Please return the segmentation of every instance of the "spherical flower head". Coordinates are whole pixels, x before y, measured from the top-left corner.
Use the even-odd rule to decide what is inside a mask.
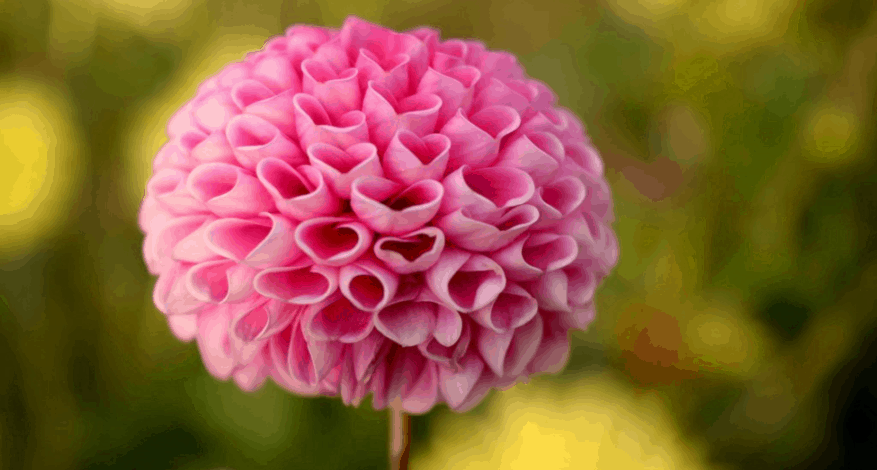
[[[594,318],[594,289],[618,262],[610,195],[600,159],[577,116],[556,105],[556,95],[544,84],[527,76],[512,54],[488,50],[480,41],[441,40],[437,31],[423,27],[402,34],[350,17],[339,30],[298,25],[202,83],[194,97],[168,123],[169,142],[157,153],[140,215],[146,265],[158,277],[153,298],[179,340],[197,342],[207,370],[219,380],[231,378],[244,390],[255,390],[268,378],[299,395],[340,395],[345,403],[357,405],[369,393],[377,410],[397,400],[408,413],[425,413],[440,401],[461,412],[478,404],[491,388],[506,388],[536,373],[558,373],[569,359],[568,329],[585,329]]]

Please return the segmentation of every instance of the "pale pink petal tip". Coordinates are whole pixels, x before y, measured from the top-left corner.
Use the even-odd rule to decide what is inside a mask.
[[[346,405],[357,406],[369,395],[376,410],[398,402],[407,413],[423,414],[442,402],[459,413],[472,409],[494,389],[506,389],[536,374],[560,372],[570,358],[569,330],[589,328],[595,318],[595,300],[600,284],[616,267],[621,247],[612,226],[616,215],[603,161],[577,114],[557,105],[558,97],[546,83],[528,77],[513,54],[489,50],[482,41],[443,38],[436,29],[422,27],[400,32],[351,16],[338,28],[297,25],[198,85],[196,94],[167,123],[168,142],[156,153],[137,222],[144,233],[143,254],[147,270],[157,276],[152,299],[179,341],[196,341],[207,372],[220,380],[231,380],[244,391],[257,390],[269,377],[289,392],[304,396],[338,396]]]

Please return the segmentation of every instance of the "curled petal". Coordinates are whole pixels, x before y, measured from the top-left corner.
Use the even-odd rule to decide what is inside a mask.
[[[442,231],[435,227],[424,227],[418,230],[396,237],[383,237],[374,244],[374,255],[396,273],[405,274],[426,270],[437,261],[445,245],[445,237]]]
[[[469,321],[463,321],[458,312],[445,308],[439,311],[436,328],[432,339],[418,345],[418,348],[424,356],[437,363],[445,365],[453,370],[459,369],[460,361],[468,349],[472,336],[472,328]],[[454,317],[447,312],[452,312],[459,322],[459,333],[456,337],[449,335],[447,331],[442,329],[443,323]]]
[[[366,49],[361,49],[355,63],[355,67],[359,72],[359,86],[365,90],[371,81],[390,90],[395,90],[397,97],[406,96],[409,89],[409,72],[408,65],[410,61],[410,57],[404,53],[384,58]]]
[[[173,315],[167,316],[168,324],[171,331],[180,341],[188,343],[192,341],[197,336],[197,314],[186,314],[182,315]]]
[[[319,216],[325,216],[337,214],[341,209],[341,202],[335,193],[328,186],[322,173],[311,165],[302,165],[296,169],[281,160],[273,158],[267,158],[260,162],[256,169],[257,176],[259,180],[271,195],[280,213],[289,217],[300,221]]]
[[[538,188],[529,202],[539,209],[540,215],[539,228],[553,224],[571,214],[583,204],[587,194],[585,186],[578,178],[571,176],[565,176],[547,185]]]
[[[436,45],[431,65],[432,68],[440,72],[444,72],[459,66],[466,65],[465,60],[468,50],[468,46],[465,41],[457,39],[451,39]]]
[[[430,302],[410,301],[405,301],[392,304],[376,312],[374,319],[376,329],[394,342],[407,347],[419,345],[431,337],[436,326],[438,304]]]
[[[575,143],[565,146],[565,157],[583,168],[585,172],[596,178],[601,178],[604,173],[604,167],[603,162],[599,155],[593,147],[582,143]]]
[[[516,377],[523,373],[529,363],[533,358],[538,350],[543,334],[543,324],[541,316],[535,315],[528,323],[513,331],[498,333],[489,329],[480,329],[478,340],[478,350],[485,363],[489,366],[492,372],[500,377],[506,376]]]
[[[530,104],[536,96],[538,92],[535,86],[522,81],[513,80],[509,81],[503,81],[493,77],[488,80],[484,81],[484,86],[479,90],[473,106],[473,110],[477,111],[493,105],[502,105],[511,107],[517,111],[519,115],[524,115]]]
[[[195,167],[198,163],[191,155],[191,150],[199,143],[206,139],[207,135],[200,131],[191,131],[174,138],[160,148],[153,162],[153,170],[156,171],[167,168],[171,168],[188,171]]]
[[[293,98],[297,92],[291,89],[260,101],[255,102],[248,105],[243,109],[244,114],[255,116],[263,119],[277,128],[286,136],[296,136],[295,117],[295,111]]]
[[[244,342],[255,342],[265,340],[278,333],[285,328],[295,319],[302,315],[305,307],[296,305],[292,305],[274,300],[266,302],[261,302],[256,308],[244,310],[232,320],[230,331],[235,337]]]
[[[441,99],[437,95],[429,93],[420,93],[406,97],[398,101],[394,96],[392,90],[388,89],[377,83],[371,82],[366,90],[362,108],[367,120],[369,129],[369,135],[380,151],[384,151],[398,130],[408,130],[417,135],[425,135],[434,132],[442,103]]]
[[[403,392],[402,399],[402,408],[407,412],[413,414],[423,414],[430,410],[438,401],[438,369],[436,364],[430,361],[424,361],[424,365],[421,372],[417,378],[409,383]]]
[[[597,219],[589,213],[574,214],[561,220],[557,227],[563,233],[568,233],[581,244],[584,255],[591,259],[596,261],[597,270],[606,275],[617,263],[619,252],[618,242],[614,233],[606,223]]]
[[[263,385],[265,380],[270,372],[270,368],[269,364],[270,356],[266,349],[262,347],[251,361],[235,370],[232,375],[235,384],[243,390],[249,392],[257,391]]]
[[[539,218],[539,211],[533,206],[525,204],[510,209],[500,216],[487,219],[490,223],[478,219],[467,207],[438,218],[434,224],[443,231],[448,239],[459,247],[472,251],[494,251],[506,246],[536,223]]]
[[[373,176],[363,176],[354,181],[351,192],[351,208],[365,224],[377,232],[389,234],[401,234],[420,228],[432,219],[438,211],[444,192],[443,186],[435,180],[426,180],[420,181],[397,193],[399,185],[390,180]]]
[[[543,373],[558,374],[568,362],[570,354],[570,345],[568,328],[562,325],[556,315],[552,312],[541,312],[540,314],[543,318],[544,330],[542,339],[537,352],[527,368],[527,374]]]
[[[469,316],[481,326],[497,333],[504,333],[516,329],[529,321],[537,314],[538,304],[536,299],[520,285],[509,283],[504,291],[492,302],[485,307],[474,312]]]
[[[457,110],[456,114],[441,127],[441,134],[447,135],[451,141],[449,170],[453,171],[463,165],[469,165],[476,168],[482,168],[493,164],[497,157],[501,142],[504,137],[517,129],[521,123],[521,118],[512,107],[498,105],[486,108],[472,115],[467,118],[462,110]]]
[[[384,335],[375,329],[364,339],[353,344],[352,349],[355,375],[357,380],[368,382],[375,370],[379,362],[383,360],[389,344]]]
[[[295,231],[295,242],[315,263],[330,266],[341,266],[351,263],[365,253],[371,245],[373,234],[366,226],[349,218],[339,217],[320,217],[307,220],[298,225]]]
[[[193,116],[195,121],[198,126],[210,133],[223,129],[232,118],[241,112],[227,93],[215,93],[196,100],[193,112]]]
[[[169,220],[165,224],[150,232],[144,244],[144,256],[158,272],[163,272],[173,263],[177,245],[185,241],[189,236],[216,219],[209,215],[194,215],[174,218]],[[193,262],[209,256],[203,252],[193,253],[191,257],[187,256],[181,257],[180,261]]]
[[[301,331],[300,318],[295,318],[290,325],[279,333],[273,336],[268,341],[268,349],[273,367],[271,371],[272,376],[279,385],[293,392],[306,396],[315,396],[318,392],[318,388],[313,370],[306,342]]]
[[[442,201],[440,212],[446,214],[466,207],[474,216],[488,216],[496,214],[500,209],[506,209],[520,205],[530,200],[535,192],[535,187],[532,179],[523,171],[518,169],[505,167],[497,167],[477,169],[464,165],[446,177],[442,183],[445,189],[445,196]]]
[[[198,332],[196,337],[201,356],[209,373],[220,380],[227,380],[231,375],[237,363],[231,350],[227,332],[231,319],[230,312],[228,306],[222,306],[203,313],[198,316]]]
[[[344,266],[339,270],[339,286],[341,291],[350,301],[354,306],[364,311],[374,311],[381,310],[395,297],[399,284],[399,279],[398,275],[384,268],[380,263],[364,259],[355,263]]]
[[[148,197],[153,197],[161,204],[163,209],[173,214],[179,215],[208,212],[206,205],[192,196],[186,187],[187,172],[176,169],[166,168],[155,173],[147,184],[146,193]]]
[[[307,152],[311,165],[321,172],[334,193],[347,200],[351,197],[351,186],[354,180],[362,176],[382,176],[381,164],[377,154],[376,147],[370,143],[361,143],[353,145],[344,150],[328,144],[318,143],[308,147]]]
[[[197,164],[218,162],[223,163],[236,163],[234,152],[225,135],[225,132],[221,130],[211,134],[192,148],[191,153],[191,158],[199,163]]]
[[[440,181],[444,176],[448,161],[451,144],[449,137],[439,134],[431,134],[420,138],[415,133],[405,130],[399,130],[390,142],[384,154],[382,163],[384,172],[388,178],[407,185],[413,184],[418,181],[429,179]]]
[[[542,110],[531,116],[524,122],[520,126],[520,132],[524,133],[537,132],[546,132],[553,133],[557,135],[562,135],[568,130],[568,116],[560,113],[558,109],[549,107]]]
[[[186,263],[174,263],[168,269],[160,274],[153,291],[153,300],[157,308],[163,313],[170,316],[175,315],[186,315],[198,313],[205,307],[205,303],[192,296],[186,286],[186,271],[193,265]]]
[[[444,366],[439,366],[439,387],[444,398],[451,407],[456,407],[462,404],[474,387],[484,369],[484,363],[475,353],[468,353],[460,362],[460,366],[459,370],[455,371]]]
[[[260,161],[269,157],[279,158],[293,165],[299,165],[305,163],[304,155],[296,144],[287,137],[274,125],[258,116],[244,114],[231,119],[226,130],[226,136],[239,163],[245,168],[253,170]]]
[[[196,103],[194,100],[188,102],[181,108],[170,118],[166,127],[166,134],[173,140],[189,132],[203,132],[196,124],[192,114],[192,111]]]
[[[562,312],[571,312],[572,310],[568,300],[568,276],[561,270],[546,272],[530,284],[530,291],[539,302],[540,307],[546,310]]]
[[[200,165],[189,174],[187,181],[187,188],[190,194],[203,203],[214,213],[221,217],[247,217],[276,209],[270,195],[255,177],[236,166],[223,163],[208,163]]]
[[[318,100],[310,95],[301,93],[294,96],[293,101],[295,112],[295,124],[300,143],[303,148],[307,148],[316,143],[324,143],[343,148],[347,148],[354,144],[369,141],[369,135],[365,115],[360,111],[350,111],[333,120]]]
[[[541,186],[551,180],[558,170],[564,158],[564,147],[560,140],[552,134],[545,132],[520,135],[517,139],[504,145],[495,165],[512,167],[522,169],[532,177],[537,186]]]
[[[285,90],[291,90],[295,91],[299,90],[301,81],[292,64],[287,58],[281,55],[270,54],[265,56],[254,65],[251,74],[252,78],[258,80],[277,94]]]
[[[274,91],[258,81],[249,79],[238,83],[233,86],[230,92],[230,96],[232,100],[239,109],[244,109],[250,105],[275,96]]]
[[[435,125],[440,128],[457,113],[467,113],[471,105],[475,85],[481,77],[481,73],[477,68],[469,66],[460,66],[441,73],[433,68],[428,69],[418,84],[417,93],[434,94],[438,96],[442,102]]]
[[[200,301],[220,304],[237,302],[248,297],[253,292],[252,281],[256,274],[255,270],[247,266],[238,264],[230,260],[217,260],[198,264],[189,269],[186,276],[186,286],[191,294]]]
[[[367,337],[373,329],[372,314],[357,308],[344,296],[337,295],[320,303],[309,306],[303,318],[303,327],[306,334],[311,338],[318,341],[339,341],[343,343],[355,343]]]
[[[336,120],[349,111],[361,109],[362,97],[359,84],[358,70],[354,68],[349,68],[338,73],[330,66],[308,58],[302,62],[301,67],[303,74],[303,91],[312,95],[319,100],[330,117]]]
[[[460,312],[470,312],[483,307],[493,301],[506,286],[506,278],[502,268],[489,258],[482,255],[468,253],[459,249],[446,248],[436,263],[427,271],[425,280],[432,291],[441,301]]]
[[[299,257],[301,253],[295,243],[293,232],[296,226],[293,222],[279,215],[268,213],[264,213],[259,217],[247,220],[230,218],[217,220],[209,225],[205,232],[206,243],[216,253],[233,260],[246,264],[255,268],[264,268],[283,265]]]
[[[291,266],[286,267],[270,268],[262,271],[254,278],[254,289],[263,296],[294,304],[308,305],[321,302],[336,292],[338,285],[338,268],[311,264],[310,260],[302,260]]]
[[[579,256],[579,249],[575,239],[567,235],[559,235],[554,233],[539,232],[524,235],[513,243],[502,249],[492,254],[492,258],[502,267],[510,280],[519,281],[533,280],[547,272],[563,268],[571,264]]]

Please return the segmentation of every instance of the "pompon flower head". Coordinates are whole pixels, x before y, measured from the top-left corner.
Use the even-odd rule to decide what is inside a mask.
[[[527,76],[512,54],[488,50],[481,42],[442,38],[428,27],[399,33],[350,17],[339,30],[298,25],[201,84],[196,95],[175,114],[167,126],[169,140],[156,157],[138,222],[145,236],[144,257],[150,272],[158,276],[153,298],[179,340],[196,341],[208,372],[220,380],[232,379],[244,390],[256,390],[268,377],[295,394],[338,396],[356,406],[370,393],[376,410],[396,401],[407,413],[424,413],[440,402],[459,412],[473,408],[493,388],[506,388],[537,373],[558,373],[569,359],[569,329],[585,329],[594,318],[594,289],[618,262],[610,191],[603,175],[603,164],[577,116],[556,105],[556,95],[544,84]]]

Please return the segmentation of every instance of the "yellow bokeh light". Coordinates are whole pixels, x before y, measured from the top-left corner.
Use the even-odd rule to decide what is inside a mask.
[[[539,380],[527,385],[519,385],[494,397],[486,416],[452,415],[438,423],[440,439],[433,441],[425,453],[413,456],[412,468],[477,470],[484,469],[520,470],[537,468],[542,470],[569,469],[609,469],[642,470],[673,469],[702,469],[700,444],[683,441],[660,400],[652,396],[635,396],[607,372],[563,387]]]
[[[80,174],[78,162],[78,142],[71,126],[70,106],[65,97],[56,88],[31,79],[11,78],[0,81],[0,255],[4,256],[25,251],[44,236],[50,234],[69,214],[70,196]]]
[[[794,0],[778,0],[770,2],[766,2],[759,0],[725,0],[705,5],[703,9],[699,8],[690,12],[692,22],[701,34],[718,43],[731,42],[735,43],[744,42],[763,41],[770,37],[778,38],[783,36],[797,4]]]
[[[828,104],[817,108],[810,118],[806,134],[806,145],[811,159],[819,163],[836,164],[843,164],[852,161],[855,156],[855,152],[851,152],[856,145],[859,135],[859,123],[856,115],[840,106]]]
[[[88,0],[94,10],[99,12],[103,15],[115,18],[141,28],[145,29],[166,30],[169,22],[177,22],[182,20],[186,11],[191,9],[193,5],[193,0]]]
[[[230,63],[242,61],[246,53],[261,49],[271,35],[269,31],[257,28],[251,28],[245,31],[218,32],[214,38],[207,42],[211,46],[195,54],[193,59],[181,65],[181,70],[176,74],[177,78],[143,105],[142,112],[138,113],[138,119],[133,120],[128,131],[126,158],[130,162],[125,186],[127,208],[132,214],[138,209],[144,193],[146,183],[152,174],[152,161],[160,148],[167,140],[165,129],[168,121],[178,109],[195,96],[198,85],[209,77],[217,73]]]

